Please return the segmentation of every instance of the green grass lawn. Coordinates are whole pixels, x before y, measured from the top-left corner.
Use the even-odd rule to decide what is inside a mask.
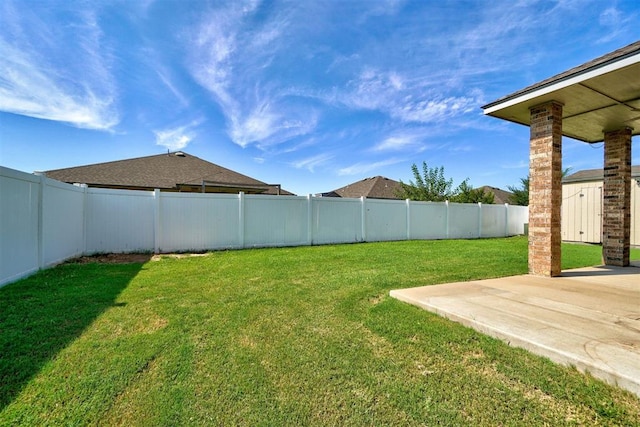
[[[527,273],[527,239],[517,238],[462,241],[419,241],[216,252],[200,257],[176,259],[167,257],[142,264],[65,264],[0,289],[0,425],[267,425],[385,425],[640,425],[640,401],[631,394],[488,337],[388,296],[390,289]],[[600,264],[599,246],[563,245],[563,268]],[[632,258],[640,259],[640,251],[633,250]]]

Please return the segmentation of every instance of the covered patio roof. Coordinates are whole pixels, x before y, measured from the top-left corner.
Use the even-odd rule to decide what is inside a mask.
[[[562,135],[590,143],[601,142],[604,138],[603,132],[628,127],[633,129],[632,135],[640,135],[640,40],[608,54],[494,101],[482,107],[485,114],[524,125],[530,126],[530,108],[551,101],[563,103]]]

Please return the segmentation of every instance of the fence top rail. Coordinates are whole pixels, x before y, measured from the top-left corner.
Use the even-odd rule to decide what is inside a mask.
[[[169,198],[180,199],[218,199],[237,200],[240,194],[230,193],[206,193],[184,192],[160,192],[162,198],[169,199]]]
[[[382,204],[399,204],[406,205],[406,200],[402,199],[388,199],[368,198],[364,198],[364,199],[367,203]]]
[[[41,179],[40,176],[8,168],[0,166],[0,176],[6,177],[8,178],[36,183],[40,182]]]
[[[254,194],[244,194],[245,199],[264,200],[268,200],[273,201],[271,200],[290,201],[303,201],[305,202],[309,199],[305,196],[300,196],[280,195],[276,195]]]
[[[84,188],[79,186],[70,184],[52,179],[51,178],[43,177],[43,182],[46,186],[71,191],[80,192],[84,192]]]
[[[119,189],[100,188],[94,187],[88,187],[86,191],[90,194],[112,195],[125,196],[139,196],[154,197],[154,191],[137,190]]]
[[[312,199],[324,203],[343,203],[360,204],[362,199],[358,198],[351,198],[333,197],[329,197],[325,196],[323,197],[313,196]]]

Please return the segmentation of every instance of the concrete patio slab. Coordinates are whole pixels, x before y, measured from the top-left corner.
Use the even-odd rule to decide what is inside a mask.
[[[594,267],[563,271],[560,277],[548,278],[528,275],[428,286],[390,291],[390,295],[397,299],[420,307],[537,354],[566,365],[571,365],[609,383],[627,389],[640,397],[640,267],[636,262],[632,267],[625,268],[608,266]]]

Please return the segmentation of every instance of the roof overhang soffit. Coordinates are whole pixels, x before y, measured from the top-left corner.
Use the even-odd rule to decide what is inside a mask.
[[[640,134],[640,50],[634,54],[613,62],[555,80],[551,79],[547,84],[534,85],[530,91],[526,89],[496,101],[483,107],[485,114],[528,126],[530,122],[529,108],[552,101],[563,103],[563,135],[590,143],[603,141],[604,132],[625,127],[633,128],[633,135]]]

